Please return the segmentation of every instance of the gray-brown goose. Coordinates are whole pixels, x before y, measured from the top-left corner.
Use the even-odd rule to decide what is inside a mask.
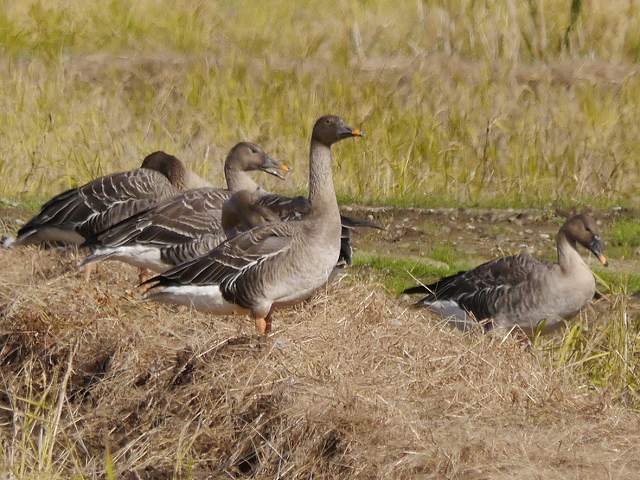
[[[434,283],[410,288],[403,292],[409,294],[420,293],[428,295],[417,303],[447,318],[458,327],[465,329],[473,325],[473,320],[481,322],[486,330],[496,327],[503,328],[519,327],[529,335],[533,335],[541,326],[543,332],[550,331],[564,320],[574,317],[593,297],[595,292],[595,281],[591,271],[576,249],[576,244],[580,244],[594,254],[603,265],[607,267],[607,261],[603,253],[603,244],[597,232],[595,224],[588,215],[581,214],[569,218],[559,230],[556,238],[558,258],[557,263],[543,262],[525,253],[489,261],[471,270],[443,278]]]
[[[311,205],[308,199],[303,197],[296,197],[290,198],[277,195],[264,195],[259,192],[251,192],[244,190],[234,194],[231,198],[224,203],[222,211],[222,226],[228,238],[260,225],[278,220],[287,221],[294,221],[302,219],[311,209]],[[352,245],[351,230],[364,227],[368,228],[383,229],[380,225],[367,220],[355,219],[341,215],[341,241],[339,259],[330,277],[330,281],[339,277],[346,267],[352,264],[353,249]]]
[[[238,222],[234,227],[235,234],[262,223],[255,215],[260,210],[264,216],[267,209],[284,221],[299,220],[311,211],[309,199],[302,197],[288,197],[276,194],[267,193],[251,179],[247,172],[259,169],[282,178],[290,168],[268,156],[258,145],[243,142],[236,145],[229,153],[225,162],[225,175],[227,179],[228,189],[202,189],[186,192],[151,209],[134,216],[87,240],[85,246],[91,247],[92,253],[81,262],[81,266],[105,260],[116,260],[159,273],[205,254],[227,238],[222,221],[222,205],[237,191],[246,191],[254,205],[248,205],[244,194],[229,204],[228,218]],[[342,226],[341,250],[337,266],[341,268],[352,263],[351,229],[358,227],[382,228],[373,222],[341,216]],[[251,218],[242,218],[238,208],[245,211],[254,210],[253,218],[259,222],[254,224]]]
[[[175,157],[159,150],[147,156],[139,169],[100,177],[80,187],[68,190],[54,197],[43,205],[40,212],[20,229],[13,245],[37,244],[76,245],[83,243],[86,239],[139,212],[147,209],[159,202],[176,195],[185,188],[197,188],[207,184],[201,178],[186,169],[183,163]]]
[[[279,222],[281,219],[277,213],[269,208],[259,203],[262,196],[258,191],[240,190],[232,195],[222,206],[221,219],[221,225],[225,234],[228,239],[232,238],[241,233],[265,224]]]
[[[222,204],[237,190],[246,190],[253,192],[265,192],[247,172],[260,170],[283,179],[289,167],[272,158],[258,145],[248,142],[240,142],[230,150],[225,160],[224,171],[228,189],[216,188],[203,188],[185,192],[146,211],[125,220],[105,231],[88,239],[85,244],[93,252],[81,262],[81,266],[105,260],[116,260],[161,273],[174,266],[204,254],[226,239],[221,223]]]
[[[317,120],[313,128],[310,151],[309,190],[310,212],[299,221],[271,223],[253,228],[223,243],[205,255],[166,272],[147,281],[151,286],[145,295],[147,299],[169,303],[191,305],[197,309],[220,314],[247,312],[253,316],[258,332],[264,335],[270,331],[272,310],[278,306],[301,302],[326,283],[338,259],[340,249],[341,221],[332,178],[332,164],[331,145],[341,140],[360,135],[359,131],[347,127],[341,118],[334,116],[323,116]]]

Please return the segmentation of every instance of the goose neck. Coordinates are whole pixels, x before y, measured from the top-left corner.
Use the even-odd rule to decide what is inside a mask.
[[[311,213],[316,215],[323,214],[339,214],[332,176],[332,159],[331,148],[313,139],[311,143],[310,156],[309,181],[309,200],[311,204]]]
[[[258,185],[249,175],[246,171],[235,168],[233,166],[225,165],[224,171],[228,189],[233,192],[243,190],[254,191],[258,189]]]
[[[558,263],[563,273],[568,273],[579,267],[586,267],[586,264],[577,250],[575,240],[569,238],[562,228],[558,234],[556,240],[558,256]]]

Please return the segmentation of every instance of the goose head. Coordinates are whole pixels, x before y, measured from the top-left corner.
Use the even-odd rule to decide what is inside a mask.
[[[580,214],[569,218],[561,228],[561,230],[572,244],[578,243],[591,252],[596,256],[602,265],[607,266],[608,262],[603,253],[604,249],[604,245],[597,231],[596,225],[592,218],[585,214]]]
[[[356,137],[362,136],[364,134],[358,129],[353,129],[345,124],[344,120],[337,116],[333,115],[326,115],[319,118],[316,122],[313,129],[312,139],[329,147],[333,144],[345,138]]]
[[[281,219],[272,211],[258,203],[261,194],[257,191],[241,190],[236,192],[223,204],[221,217],[223,229],[228,236],[235,234],[237,229],[243,230],[267,223],[276,222]]]
[[[240,142],[231,149],[225,161],[225,169],[243,171],[253,171],[260,170],[275,176],[284,180],[286,173],[290,172],[290,167],[269,156],[259,145],[248,142]]]
[[[170,183],[179,188],[183,188],[186,172],[185,166],[178,158],[163,151],[156,151],[146,156],[143,161],[141,168],[144,168],[154,170],[164,175],[170,182]]]

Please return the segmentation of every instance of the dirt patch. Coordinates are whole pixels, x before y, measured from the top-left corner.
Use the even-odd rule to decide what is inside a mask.
[[[435,246],[446,244],[472,264],[502,255],[513,254],[523,251],[548,259],[555,259],[555,236],[564,219],[575,212],[561,210],[513,209],[431,209],[353,206],[346,206],[342,210],[352,216],[374,220],[385,227],[384,231],[363,229],[355,230],[354,235],[356,244],[361,251],[383,255],[428,259]],[[636,211],[624,209],[590,211],[596,220],[605,241],[613,223],[618,219],[638,219]],[[614,271],[638,271],[640,259],[637,254],[622,260],[612,258],[610,269]]]

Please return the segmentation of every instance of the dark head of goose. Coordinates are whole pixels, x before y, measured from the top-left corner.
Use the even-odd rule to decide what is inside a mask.
[[[272,223],[280,221],[279,216],[267,207],[258,203],[262,193],[255,191],[241,190],[236,192],[223,204],[221,216],[222,226],[227,237],[229,238],[242,231],[248,230],[254,227],[268,223]]]
[[[312,139],[321,143],[326,146],[330,146],[339,141],[346,138],[363,136],[363,132],[358,129],[353,129],[345,124],[345,123],[340,117],[333,115],[326,115],[319,118],[316,122],[313,129]]]
[[[248,142],[240,142],[233,147],[227,156],[225,163],[225,169],[244,171],[251,171],[260,170],[275,176],[284,180],[286,174],[290,171],[290,167],[269,156],[259,145]]]
[[[183,189],[185,184],[186,170],[184,165],[178,158],[163,151],[156,151],[146,156],[143,161],[141,168],[144,168],[154,170],[164,175],[169,181],[173,185],[179,189]]]
[[[561,230],[572,244],[578,243],[591,252],[596,256],[602,265],[607,266],[608,262],[603,253],[604,249],[604,245],[597,231],[596,225],[592,218],[585,214],[579,214],[568,219],[563,226]]]

